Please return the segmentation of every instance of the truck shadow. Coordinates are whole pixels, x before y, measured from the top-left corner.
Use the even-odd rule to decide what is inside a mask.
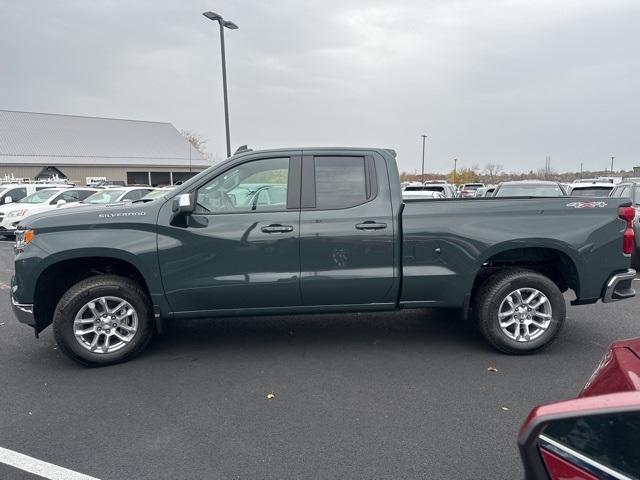
[[[204,319],[172,321],[169,325],[166,333],[158,336],[144,355],[178,355],[214,349],[218,352],[237,349],[240,345],[243,349],[294,349],[299,348],[305,351],[350,348],[356,346],[375,345],[405,348],[418,345],[422,348],[445,350],[452,348],[493,351],[482,339],[472,322],[463,320],[458,310],[409,310],[398,312],[302,315]]]

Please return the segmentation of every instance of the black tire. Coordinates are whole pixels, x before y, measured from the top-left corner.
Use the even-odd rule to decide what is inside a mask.
[[[152,316],[152,311],[148,297],[136,282],[130,279],[115,275],[98,275],[81,281],[71,287],[62,297],[58,303],[54,313],[53,323],[54,335],[57,343],[62,351],[73,360],[85,366],[106,366],[129,360],[144,350],[151,340],[155,332],[155,326]],[[74,334],[74,320],[78,312],[89,302],[100,297],[117,297],[129,303],[137,315],[138,328],[126,345],[113,352],[93,352],[82,346]]]
[[[474,297],[474,314],[475,320],[484,338],[496,349],[506,354],[527,354],[534,353],[546,347],[557,338],[564,324],[566,316],[566,303],[561,291],[555,283],[547,277],[534,271],[525,269],[505,269],[490,276],[480,287]],[[512,293],[519,289],[528,289],[530,288],[536,289],[546,296],[551,307],[551,319],[548,327],[536,338],[525,341],[517,341],[506,334],[500,326],[498,315],[501,304]]]

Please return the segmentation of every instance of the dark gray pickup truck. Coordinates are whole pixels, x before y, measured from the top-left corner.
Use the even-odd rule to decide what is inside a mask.
[[[108,364],[122,361],[141,351],[167,320],[202,317],[327,312],[378,311],[405,308],[443,307],[461,309],[463,318],[472,317],[489,343],[503,352],[514,354],[536,352],[557,337],[565,319],[565,290],[574,291],[574,305],[634,297],[629,255],[633,246],[632,211],[626,199],[554,198],[497,198],[403,201],[394,151],[381,149],[324,148],[245,151],[203,172],[165,196],[146,203],[71,208],[31,217],[19,225],[11,299],[17,318],[39,332],[53,323],[55,336],[63,352],[85,364]]]

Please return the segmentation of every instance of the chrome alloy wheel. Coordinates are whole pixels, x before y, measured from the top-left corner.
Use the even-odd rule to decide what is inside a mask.
[[[520,342],[526,342],[534,340],[541,336],[548,328],[552,319],[552,310],[550,302],[545,294],[535,288],[520,288],[510,293],[503,299],[498,310],[498,320],[502,332],[511,339]]]
[[[134,337],[138,328],[138,317],[136,311],[130,303],[120,298],[111,296],[107,296],[94,299],[84,305],[76,314],[73,325],[75,338],[81,346],[90,351],[98,354],[111,353],[119,350],[128,344]]]

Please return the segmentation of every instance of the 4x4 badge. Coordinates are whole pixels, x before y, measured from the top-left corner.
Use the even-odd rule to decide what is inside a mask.
[[[608,205],[607,204],[607,203],[600,201],[602,202],[573,202],[569,203],[566,205],[567,207],[580,208],[602,208]]]

